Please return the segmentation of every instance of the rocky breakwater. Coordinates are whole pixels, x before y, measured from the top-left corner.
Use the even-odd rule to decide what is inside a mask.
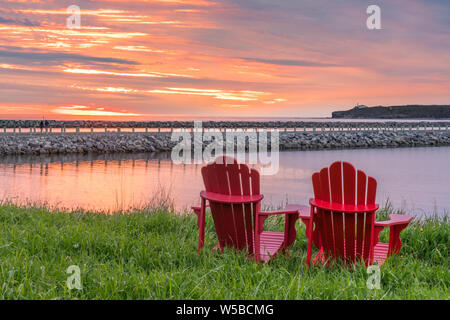
[[[169,152],[179,142],[171,140],[171,133],[160,133],[110,133],[50,134],[0,134],[0,155],[43,154],[65,154],[76,153],[80,154],[93,153],[131,153],[154,152]],[[340,131],[335,132],[279,132],[279,150],[309,150],[332,149],[368,148],[401,147],[436,146],[450,146],[450,131],[429,131],[425,132],[403,131]],[[248,150],[248,145],[255,142],[255,136],[249,133],[246,148]],[[204,147],[212,141],[200,141]],[[268,138],[269,146],[272,139]]]
[[[64,154],[77,153],[81,154],[88,153],[126,153],[149,152],[161,152],[170,151],[174,143],[170,141],[170,133],[165,133],[141,134],[137,133],[117,134],[85,133],[81,134],[0,134],[0,154],[4,155],[37,154]]]
[[[419,132],[397,131],[399,132],[381,131],[367,131],[363,132],[338,132],[316,133],[286,133],[280,135],[280,150],[309,150],[332,149],[369,148],[405,147],[436,146],[446,146],[450,145],[450,131]]]

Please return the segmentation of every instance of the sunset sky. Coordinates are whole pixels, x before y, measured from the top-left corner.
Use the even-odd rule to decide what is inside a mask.
[[[369,105],[432,104],[450,104],[450,1],[446,0],[215,0],[94,0],[88,1],[14,0],[0,0],[0,119],[125,119],[135,120],[213,117],[330,117],[332,111],[347,109],[358,103]],[[372,3],[381,7],[381,30],[368,30],[366,9]],[[81,29],[71,29],[66,26],[69,5],[78,5],[81,9]]]

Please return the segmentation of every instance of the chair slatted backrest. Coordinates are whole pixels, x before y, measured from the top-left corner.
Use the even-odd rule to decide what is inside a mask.
[[[373,257],[373,240],[375,217],[375,212],[349,213],[318,209],[315,219],[321,240],[321,244],[326,258],[339,258],[349,263],[363,260],[367,264],[371,264]],[[315,199],[338,204],[355,204],[360,205],[375,204],[377,181],[372,177],[367,177],[365,173],[359,169],[357,172],[349,162],[334,162],[329,168],[324,168],[319,172],[314,173],[312,177]]]
[[[234,247],[239,250],[243,249],[247,249],[250,254],[254,253],[253,242],[255,214],[260,204],[232,204],[209,201],[211,211],[220,247]],[[246,164],[238,164],[236,160],[232,158],[223,156],[218,158],[212,163],[202,168],[202,175],[206,191],[226,195],[260,195],[260,179],[259,172],[254,169],[250,169]]]

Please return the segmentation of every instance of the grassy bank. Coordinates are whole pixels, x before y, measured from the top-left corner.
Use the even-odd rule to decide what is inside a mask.
[[[194,215],[176,216],[161,210],[132,214],[107,216],[102,214],[50,212],[41,208],[20,208],[10,205],[2,205],[0,209],[0,299],[249,299],[449,299],[448,287],[450,283],[449,256],[450,225],[448,218],[416,221],[402,233],[403,247],[399,256],[387,260],[381,269],[381,290],[369,290],[365,284],[369,276],[363,267],[358,267],[354,270],[315,268],[305,271],[306,243],[303,224],[299,228],[299,235],[290,252],[290,257],[279,256],[268,265],[258,265],[247,259],[245,254],[228,250],[222,255],[210,250],[217,242],[211,221],[208,217],[206,235],[206,248],[199,257],[196,250],[198,232]],[[77,265],[81,270],[82,289],[67,290],[67,267]],[[269,221],[269,228],[280,228],[281,220]],[[380,240],[387,241],[387,234],[384,230]]]

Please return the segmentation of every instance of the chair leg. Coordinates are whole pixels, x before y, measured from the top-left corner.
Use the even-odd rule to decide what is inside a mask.
[[[399,225],[392,226],[390,227],[389,242],[389,247],[388,256],[391,256],[398,253],[400,250],[402,246],[401,237],[400,239],[400,234],[404,228],[405,229],[408,225],[408,223]]]
[[[255,260],[258,264],[260,260],[260,231],[259,233],[260,227],[260,217],[257,212],[254,230],[254,246]]]
[[[313,208],[311,208],[311,216],[309,224],[307,230],[308,243],[307,252],[307,258],[306,262],[307,268],[309,268],[311,261],[312,252],[313,236],[313,227],[314,221]]]
[[[202,198],[201,203],[201,207],[200,212],[198,216],[199,237],[198,250],[199,255],[201,250],[204,246],[205,228],[205,214],[206,200]]]

